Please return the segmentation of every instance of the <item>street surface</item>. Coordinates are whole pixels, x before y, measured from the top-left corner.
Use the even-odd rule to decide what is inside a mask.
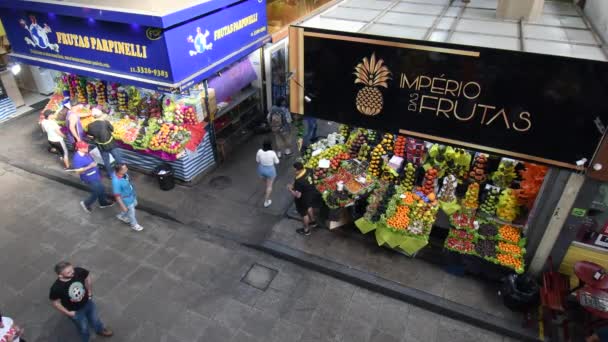
[[[0,265],[2,272],[0,279],[0,310],[25,328],[27,341],[78,342],[76,330],[70,321],[52,308],[48,299],[49,288],[55,278],[52,268],[56,262],[65,259],[92,271],[94,296],[102,319],[116,333],[109,341],[202,341],[206,342],[245,341],[330,341],[419,342],[446,341],[513,341],[490,332],[430,312],[303,268],[247,248],[233,241],[220,238],[198,229],[173,223],[138,211],[138,219],[146,230],[138,234],[115,218],[117,208],[95,209],[92,214],[85,214],[77,203],[85,196],[84,192],[0,163]],[[265,292],[241,281],[254,263],[277,271]],[[250,274],[257,280],[264,280],[265,273]],[[205,216],[205,207],[200,207],[200,214]]]

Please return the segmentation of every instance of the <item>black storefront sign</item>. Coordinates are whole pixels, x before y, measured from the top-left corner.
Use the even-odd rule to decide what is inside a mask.
[[[521,52],[346,33],[306,28],[292,27],[290,34],[290,54],[297,54],[290,59],[290,69],[296,73],[291,85],[291,108],[292,112],[358,126],[395,132],[430,140],[561,167],[574,168],[577,160],[584,158],[591,159],[602,136],[594,122],[597,117],[608,123],[608,63],[586,60]]]

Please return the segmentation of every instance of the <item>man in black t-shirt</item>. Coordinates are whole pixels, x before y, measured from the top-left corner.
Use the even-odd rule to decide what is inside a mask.
[[[76,325],[83,342],[88,342],[90,338],[89,325],[91,325],[99,336],[108,337],[113,335],[112,331],[104,327],[97,313],[96,306],[92,299],[92,288],[90,275],[88,270],[78,267],[74,267],[68,262],[62,261],[55,266],[55,271],[58,275],[58,279],[54,283],[51,288],[49,298],[52,302],[53,306],[60,312],[69,317]]]
[[[117,164],[121,164],[122,160],[119,148],[117,148],[112,134],[114,129],[112,125],[108,120],[102,119],[96,119],[87,126],[87,134],[93,141],[93,142],[98,148],[104,163],[109,178],[113,173],[113,169],[110,163],[110,156],[111,154]]]
[[[317,225],[314,218],[314,214],[315,200],[318,194],[318,193],[315,187],[311,182],[309,173],[307,171],[304,167],[302,162],[297,161],[293,164],[295,171],[295,178],[294,183],[288,185],[288,189],[294,198],[296,209],[302,217],[304,227],[296,230],[297,233],[307,236],[311,234],[310,228],[314,228]]]

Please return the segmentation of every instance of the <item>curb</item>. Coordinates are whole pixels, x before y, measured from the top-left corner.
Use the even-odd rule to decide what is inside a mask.
[[[323,258],[299,251],[278,243],[266,240],[260,244],[243,244],[246,246],[313,270],[356,285],[392,298],[404,301],[441,315],[465,322],[472,325],[522,341],[540,341],[537,336],[530,331],[524,329],[518,325],[505,322],[502,318],[476,310],[467,306],[412,288],[401,285],[397,283],[357,269],[348,267]]]
[[[66,177],[59,176],[54,172],[48,172],[29,164],[14,162],[5,157],[0,155],[0,161],[1,161],[11,166],[32,174],[78,189],[89,192],[89,188],[85,185],[79,182]],[[138,209],[146,212],[152,215],[171,221],[181,224],[185,224],[182,221],[167,213],[166,208],[161,208],[153,203],[146,200],[138,200]]]

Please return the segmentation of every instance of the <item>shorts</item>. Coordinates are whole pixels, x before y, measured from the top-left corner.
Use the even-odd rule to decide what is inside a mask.
[[[262,177],[266,179],[272,179],[276,177],[277,176],[276,169],[274,165],[265,166],[265,165],[258,164],[258,174]]]
[[[302,216],[303,216],[307,215],[308,211],[309,208],[313,208],[314,206],[314,199],[312,195],[310,194],[305,194],[303,193],[301,197],[295,200],[295,204],[297,212]]]
[[[49,145],[57,150],[57,154],[63,158],[67,158],[67,148],[64,142],[56,142],[48,141]]]

